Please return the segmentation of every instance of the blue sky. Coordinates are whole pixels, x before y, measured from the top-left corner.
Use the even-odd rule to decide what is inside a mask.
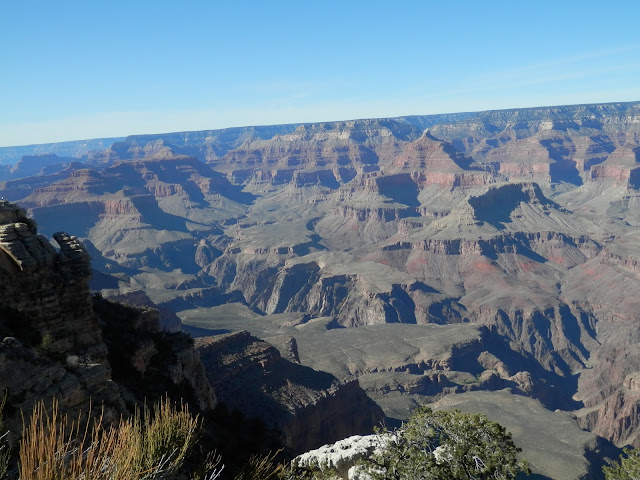
[[[640,2],[634,1],[396,1],[191,1],[0,0],[0,146],[17,145],[90,138],[251,125],[308,122],[566,104],[640,100]]]

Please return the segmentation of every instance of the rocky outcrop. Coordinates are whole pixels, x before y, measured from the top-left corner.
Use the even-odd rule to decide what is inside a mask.
[[[359,386],[357,381],[342,383],[330,374],[317,371],[283,359],[276,348],[244,332],[196,339],[196,345],[219,400],[231,409],[237,409],[249,418],[260,418],[269,427],[283,432],[285,444],[297,453],[358,433],[368,433],[382,420],[383,414],[379,407],[369,399]]]
[[[60,250],[55,250],[44,237],[37,235],[35,223],[27,217],[25,211],[4,201],[0,206],[0,282],[2,293],[0,297],[0,335],[4,338],[0,352],[0,388],[9,390],[8,404],[11,414],[7,415],[7,425],[15,432],[20,431],[20,410],[28,412],[38,400],[57,397],[63,409],[88,409],[90,399],[105,403],[107,418],[114,419],[124,406],[118,386],[111,381],[111,367],[107,359],[107,349],[103,341],[99,320],[93,310],[88,285],[90,274],[89,256],[77,239],[66,234],[55,234]]]
[[[382,451],[388,437],[381,435],[373,435],[361,436],[357,435],[346,438],[332,444],[324,445],[321,447],[304,453],[296,457],[292,462],[292,466],[304,468],[311,470],[330,471],[340,479],[347,479],[352,480],[355,474],[354,469],[359,460],[365,459]]]
[[[415,208],[388,208],[380,207],[376,208],[370,207],[360,208],[353,206],[342,206],[337,213],[339,215],[347,219],[353,219],[357,221],[363,222],[372,220],[382,222],[391,222],[407,217],[416,216],[416,212]]]
[[[589,170],[590,175],[588,179],[592,182],[611,182],[617,185],[626,186],[633,189],[638,189],[640,186],[640,147],[632,144],[626,144],[617,148],[603,161],[605,162],[592,166]]]
[[[46,238],[37,234],[35,223],[26,216],[26,211],[4,201],[0,206],[0,282],[2,289],[0,304],[3,308],[17,312],[22,316],[30,319],[30,328],[49,339],[49,347],[52,351],[61,352],[72,350],[89,354],[97,358],[104,358],[105,352],[97,319],[93,313],[88,284],[91,272],[90,259],[85,249],[77,239],[64,233],[53,235],[61,248],[58,252],[51,246]]]
[[[477,168],[470,169],[472,160],[456,151],[453,145],[435,138],[426,132],[421,138],[406,145],[403,151],[394,158],[391,164],[384,171],[391,173],[408,172],[413,182],[421,189],[433,184],[444,187],[467,187],[482,186],[495,182],[495,175],[490,171],[482,171]]]
[[[575,413],[581,426],[609,439],[620,445],[640,446],[640,437],[638,433],[640,417],[640,390],[638,381],[640,369],[640,353],[637,348],[637,343],[640,337],[637,327],[637,319],[609,318],[599,322],[598,327],[601,339],[605,340],[600,348],[594,350],[589,362],[589,368],[583,371],[579,381],[577,397],[585,406]]]
[[[133,404],[140,398],[159,398],[165,394],[172,398],[182,398],[195,408],[201,411],[211,410],[217,405],[216,396],[208,380],[198,353],[194,348],[192,338],[183,332],[168,332],[160,328],[160,313],[155,309],[125,305],[107,301],[96,295],[94,299],[94,310],[101,320],[104,342],[108,349],[108,360],[113,370],[112,378],[120,385],[124,399]]]
[[[594,408],[589,411],[580,412],[579,421],[580,426],[618,444],[630,444],[636,446],[640,445],[640,439],[638,434],[640,413],[640,393],[636,391],[630,391],[623,389],[619,389]]]
[[[281,269],[261,293],[255,302],[256,306],[267,313],[298,312],[307,312],[317,317],[331,316],[336,317],[339,323],[346,326],[357,326],[384,323],[416,323],[415,306],[411,296],[412,282],[405,277],[396,282],[370,282],[366,271],[377,269],[377,265],[361,265],[364,271],[348,273],[339,269],[323,270],[315,260],[308,263],[293,262]],[[404,285],[401,280],[409,282]]]
[[[206,410],[216,407],[215,398],[193,345],[180,335],[160,331],[157,311],[135,309],[92,298],[88,287],[91,273],[90,259],[85,248],[75,237],[60,233],[53,235],[59,246],[57,251],[44,237],[37,234],[35,222],[27,217],[24,210],[9,202],[1,202],[0,207],[0,335],[0,389],[8,393],[4,416],[7,426],[14,434],[21,431],[22,423],[20,412],[28,414],[37,401],[44,400],[48,408],[55,397],[62,411],[74,416],[80,411],[89,412],[91,404],[104,406],[104,422],[115,421],[140,401],[157,399],[168,392],[172,398],[189,400],[195,409]]]

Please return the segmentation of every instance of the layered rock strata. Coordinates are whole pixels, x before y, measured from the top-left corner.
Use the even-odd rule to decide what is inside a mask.
[[[87,413],[92,405],[103,405],[105,422],[116,421],[136,403],[146,398],[153,400],[168,392],[175,398],[186,398],[198,409],[213,409],[216,401],[196,352],[191,345],[160,331],[157,312],[132,309],[93,299],[89,291],[90,259],[84,246],[74,237],[64,233],[53,235],[60,247],[58,251],[42,236],[37,234],[35,222],[27,217],[23,209],[5,201],[0,203],[0,287],[0,389],[8,393],[4,417],[7,426],[14,436],[23,428],[20,412],[28,414],[36,402],[43,400],[48,409],[54,397],[63,412],[73,415],[80,411]],[[123,339],[133,337],[125,350]],[[130,380],[133,375],[138,375],[133,389]],[[152,366],[155,370],[154,378],[148,373]],[[117,309],[126,309],[125,315]]]
[[[130,137],[57,173],[4,181],[0,186],[3,195],[24,200],[49,236],[61,228],[79,233],[94,257],[105,296],[143,290],[156,305],[171,305],[179,314],[235,300],[263,314],[307,320],[329,314],[333,327],[399,322],[440,324],[474,322],[488,325],[491,336],[520,356],[535,362],[578,400],[552,405],[570,409],[581,406],[578,421],[620,443],[637,440],[633,392],[625,388],[624,379],[639,368],[620,352],[630,353],[638,318],[640,239],[638,235],[640,103],[587,105],[235,129]],[[411,380],[406,382],[408,390],[420,388]],[[431,386],[443,384],[434,376]]]
[[[232,409],[237,409],[249,418],[259,417],[271,428],[275,428],[283,433],[285,444],[294,451],[299,453],[326,443],[357,433],[368,433],[384,418],[381,409],[369,399],[359,386],[357,379],[343,384],[330,374],[313,370],[296,363],[283,359],[278,350],[269,344],[252,336],[247,331],[196,339],[196,345],[219,400]]]

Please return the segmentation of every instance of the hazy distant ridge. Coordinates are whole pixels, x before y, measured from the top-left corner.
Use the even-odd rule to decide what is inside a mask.
[[[61,157],[68,157],[81,158],[90,152],[96,150],[103,150],[109,146],[114,142],[123,140],[125,137],[114,137],[110,138],[101,138],[85,140],[81,140],[53,143],[40,144],[21,146],[0,147],[0,164],[11,165],[15,164],[24,156],[30,155],[55,154]]]
[[[261,126],[235,127],[231,128],[154,134],[132,135],[125,137],[99,138],[93,139],[21,146],[0,147],[0,165],[11,165],[17,163],[25,155],[55,154],[59,156],[81,158],[95,150],[103,150],[116,142],[125,140],[145,144],[154,140],[162,140],[178,147],[187,147],[206,142],[219,146],[223,151],[235,148],[248,138],[269,139],[276,135],[290,133],[301,125],[336,124],[340,121],[330,122],[302,123]],[[539,107],[442,114],[405,116],[383,119],[408,124],[422,130],[437,125],[476,122],[493,125],[498,127],[515,120],[520,122],[569,120],[581,118],[591,118],[595,120],[613,115],[640,115],[640,101],[596,104]]]

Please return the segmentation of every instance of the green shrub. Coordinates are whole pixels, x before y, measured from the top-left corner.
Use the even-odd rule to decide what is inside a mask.
[[[142,467],[142,472],[149,472],[157,469],[164,476],[172,474],[182,465],[190,448],[194,445],[199,427],[198,417],[192,417],[186,404],[181,404],[179,410],[173,407],[169,399],[165,399],[154,405],[154,412],[153,416],[145,405],[142,417],[137,410],[134,419],[134,429],[138,447],[136,462]]]
[[[48,333],[47,333],[42,336],[40,347],[46,352],[49,352],[53,350],[55,342],[54,336]]]
[[[373,480],[401,480],[418,479],[451,480],[514,479],[520,472],[529,473],[528,463],[517,460],[517,455],[521,450],[514,445],[510,434],[500,425],[487,419],[485,415],[465,413],[456,410],[435,412],[428,408],[424,407],[414,412],[407,424],[396,432],[385,432],[386,446],[381,453],[372,457],[365,461],[365,467]]]
[[[623,453],[615,464],[609,467],[603,467],[603,471],[606,480],[640,480],[640,449],[634,449],[626,448]]]

